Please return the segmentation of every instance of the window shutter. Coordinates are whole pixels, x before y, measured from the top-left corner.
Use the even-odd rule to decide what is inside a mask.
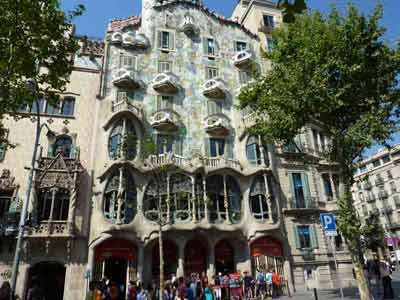
[[[318,241],[318,234],[317,227],[315,225],[311,225],[313,226],[310,226],[310,235],[311,243],[311,247],[315,249],[315,248],[319,248]]]
[[[156,33],[157,40],[157,44],[158,48],[162,48],[162,31],[160,30],[159,29]]]
[[[305,173],[301,173],[301,177],[303,188],[305,199],[306,203],[310,203],[312,201],[311,198],[310,188],[308,179],[308,175]]]
[[[157,95],[156,98],[156,106],[157,110],[161,110],[162,108],[162,99],[161,95]]]
[[[71,147],[70,154],[70,158],[74,158],[73,159],[77,158],[77,152],[76,152],[77,150],[75,146],[75,145],[72,144]]]
[[[288,202],[290,208],[296,208],[295,190],[294,187],[293,177],[293,173],[289,173],[288,175],[289,177],[289,181],[291,196],[288,200],[289,204]]]
[[[205,148],[204,150],[205,156],[210,157],[210,142],[209,138],[205,138],[204,141],[204,148]]]
[[[46,156],[50,157],[54,157],[55,144],[49,144],[48,149],[48,155]]]
[[[173,32],[169,32],[169,48],[170,50],[174,50],[175,48],[175,33]]]
[[[219,52],[219,45],[215,39],[213,39],[214,41],[214,55],[217,56]]]
[[[176,136],[178,137],[175,137],[174,144],[174,152],[176,155],[180,155],[181,157],[182,153],[182,149],[183,147],[182,142],[182,138],[180,136]]]
[[[226,141],[225,148],[226,158],[231,159],[235,158],[234,157],[233,150],[233,138],[231,137],[229,138],[227,138]]]
[[[5,157],[6,148],[6,144],[5,143],[1,143],[0,146],[0,161],[3,161]]]
[[[298,227],[297,225],[293,225],[293,232],[295,240],[295,246],[297,249],[301,249],[300,239],[299,236]]]
[[[208,55],[208,43],[207,38],[203,37],[202,39],[203,47],[203,53],[206,55]]]

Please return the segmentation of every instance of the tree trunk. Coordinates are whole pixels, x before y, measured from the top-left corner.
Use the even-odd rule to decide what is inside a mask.
[[[373,299],[369,288],[368,283],[363,270],[363,261],[361,261],[361,257],[362,251],[360,243],[360,234],[357,236],[345,236],[346,241],[348,244],[351,257],[357,282],[361,300],[371,300]],[[350,168],[345,164],[341,164],[341,179],[339,185],[339,193],[341,198],[342,196],[344,201],[352,201],[352,197],[349,198],[348,195],[351,195],[351,189],[350,184],[352,181],[352,173]],[[355,209],[351,202],[351,205],[345,206],[351,209]]]
[[[358,255],[353,259],[353,264],[354,268],[359,291],[361,300],[371,300],[372,298],[371,292],[369,288],[368,283],[363,270],[363,265],[360,263]]]
[[[160,269],[159,282],[159,300],[164,300],[164,265],[163,248],[162,229],[162,225],[159,225],[159,260],[160,258],[159,265]]]

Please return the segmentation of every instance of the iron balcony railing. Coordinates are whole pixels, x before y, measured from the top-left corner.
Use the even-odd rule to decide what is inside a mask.
[[[303,197],[305,198],[290,197],[289,200],[289,208],[292,209],[313,209],[318,207],[315,197]]]

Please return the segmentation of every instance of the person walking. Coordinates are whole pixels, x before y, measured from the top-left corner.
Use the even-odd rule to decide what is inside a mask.
[[[262,299],[264,299],[265,291],[265,277],[264,273],[260,270],[258,270],[256,286],[256,296],[257,296]]]
[[[212,291],[211,290],[208,285],[207,283],[204,287],[204,296],[203,300],[214,300]]]
[[[280,285],[280,278],[278,274],[277,274],[275,270],[273,270],[272,275],[272,298],[276,298],[278,294]]]
[[[252,298],[253,297],[252,286],[254,281],[252,276],[250,275],[248,271],[244,271],[243,284],[243,290],[244,298],[247,299],[247,300]]]
[[[0,300],[8,300],[10,299],[11,291],[11,287],[9,281],[4,281],[1,286],[0,289]]]
[[[269,268],[268,270],[265,277],[266,277],[266,295],[272,297],[273,283],[273,279],[272,281],[273,275],[273,274],[271,270]]]
[[[386,258],[383,258],[379,263],[379,268],[380,276],[382,280],[383,290],[383,299],[394,299],[394,294],[392,286],[391,271],[391,267]]]
[[[44,293],[42,289],[39,284],[39,281],[35,278],[33,278],[32,281],[32,287],[30,288],[29,289],[27,293],[27,300],[44,300]]]
[[[221,300],[221,291],[220,278],[217,274],[216,276],[213,276],[214,282],[214,288],[213,286],[215,298],[217,300]]]
[[[139,293],[137,295],[136,300],[148,300],[148,296],[146,291],[145,290],[143,286],[141,286],[140,289]]]

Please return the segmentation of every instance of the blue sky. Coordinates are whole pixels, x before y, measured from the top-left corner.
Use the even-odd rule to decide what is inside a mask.
[[[85,5],[87,11],[84,15],[76,19],[77,33],[81,35],[86,35],[90,37],[103,37],[108,21],[115,18],[124,18],[132,15],[136,15],[140,14],[141,0],[61,0],[64,9],[68,10],[80,3]],[[400,14],[400,0],[380,0],[384,5],[385,11],[383,24],[388,30],[386,37],[392,45],[396,39],[400,39],[400,27],[398,21]],[[238,0],[203,0],[206,6],[222,15],[229,17]],[[332,3],[336,4],[340,8],[344,8],[348,0],[307,0],[308,4],[311,9],[318,9],[323,11],[327,11]],[[353,0],[352,2],[356,4],[363,11],[367,13],[375,6],[376,0]]]
[[[109,20],[117,18],[125,18],[132,15],[140,15],[141,0],[61,0],[62,5],[65,10],[73,9],[77,4],[84,4],[86,8],[85,14],[75,20],[77,34],[101,38],[103,37]],[[352,2],[360,8],[363,12],[368,14],[374,7],[378,1],[384,5],[384,16],[381,24],[387,29],[385,39],[393,46],[396,41],[400,40],[400,28],[398,20],[400,16],[400,0],[352,0]],[[230,18],[232,11],[238,0],[203,0],[206,6],[220,14]],[[324,12],[328,11],[331,5],[334,4],[340,9],[345,9],[349,0],[307,0],[308,6],[312,9],[317,9]],[[378,147],[374,147],[365,154],[368,155],[375,151]],[[400,142],[400,134],[395,137],[394,143]]]

